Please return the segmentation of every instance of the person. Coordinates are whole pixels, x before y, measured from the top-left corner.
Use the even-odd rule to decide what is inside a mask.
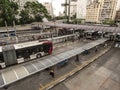
[[[54,69],[52,69],[50,70],[50,74],[54,79]]]
[[[95,52],[99,51],[98,50],[97,45],[95,48]]]

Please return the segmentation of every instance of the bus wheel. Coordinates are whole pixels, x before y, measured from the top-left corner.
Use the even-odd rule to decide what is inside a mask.
[[[35,57],[39,58],[43,55],[39,54],[36,54],[38,55]]]

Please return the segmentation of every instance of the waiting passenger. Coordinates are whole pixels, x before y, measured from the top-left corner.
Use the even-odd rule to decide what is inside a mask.
[[[99,51],[98,50],[97,45],[95,48],[95,52]]]
[[[50,74],[54,79],[54,69],[52,69],[50,70]]]

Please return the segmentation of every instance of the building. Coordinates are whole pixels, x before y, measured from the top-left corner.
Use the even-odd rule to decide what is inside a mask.
[[[120,10],[120,0],[118,0],[117,5],[117,6],[116,10]]]
[[[116,13],[115,21],[120,23],[120,11],[119,9]]]
[[[53,16],[54,18],[53,9],[52,3],[48,2],[44,2],[43,4],[46,8],[50,16],[51,14],[52,18]]]
[[[85,19],[86,15],[86,10],[87,2],[89,1],[90,3],[90,0],[77,0],[77,18],[80,19]]]
[[[64,12],[65,16],[69,16],[71,17],[77,13],[77,0],[66,0],[64,1],[66,2],[61,5],[65,7],[64,9]],[[70,14],[71,15],[69,15],[69,14]]]
[[[62,17],[64,16],[64,13],[59,12],[59,16]]]
[[[99,23],[101,23],[107,20],[114,20],[115,19],[116,11],[117,0],[94,0],[88,4],[87,7],[86,18],[86,22]]]
[[[73,17],[71,16],[76,15],[77,11],[77,0],[71,0],[70,5],[70,17]]]

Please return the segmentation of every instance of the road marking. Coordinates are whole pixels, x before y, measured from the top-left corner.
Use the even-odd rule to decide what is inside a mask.
[[[12,71],[14,72],[17,79],[19,79],[19,78],[15,70]]]
[[[6,81],[3,73],[2,72],[2,77],[5,84],[6,84]]]

